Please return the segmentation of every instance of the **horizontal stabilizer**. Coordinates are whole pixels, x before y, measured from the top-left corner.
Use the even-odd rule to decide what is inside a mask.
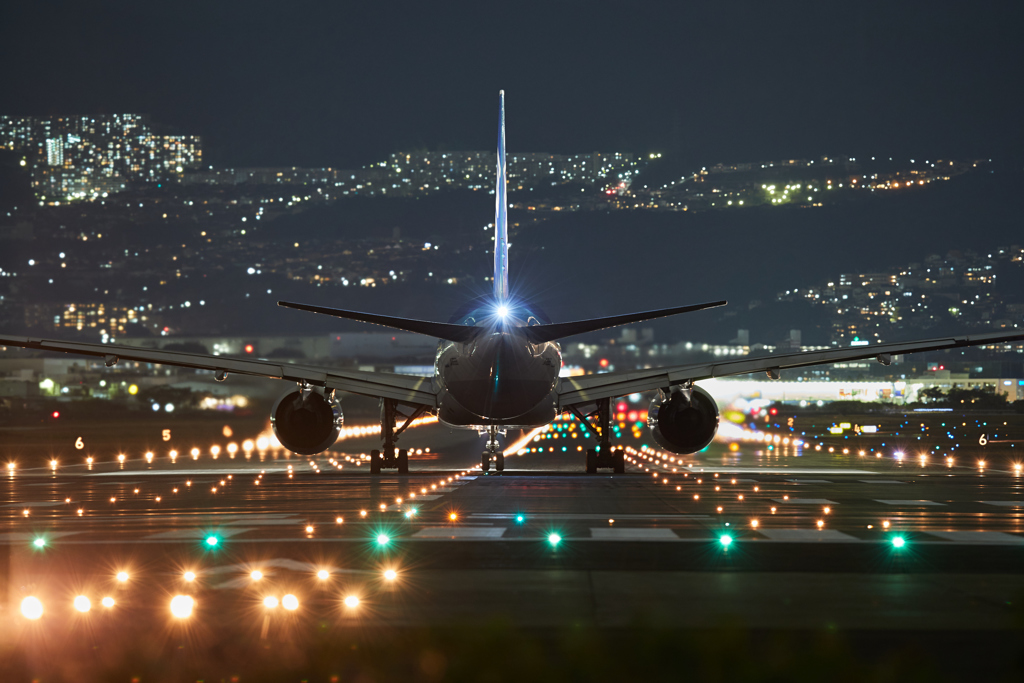
[[[712,302],[615,316],[570,322],[538,325],[524,328],[528,340],[534,343],[539,343],[556,340],[566,337],[622,325],[726,305],[726,300]]]
[[[483,332],[480,328],[469,326],[418,320],[317,306],[279,301],[279,306],[374,324],[395,329],[422,334],[429,336],[456,342],[468,342]]]

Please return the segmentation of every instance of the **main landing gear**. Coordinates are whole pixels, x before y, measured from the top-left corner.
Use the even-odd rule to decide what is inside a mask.
[[[392,469],[397,468],[399,474],[408,474],[409,470],[408,459],[408,449],[395,449],[398,436],[410,426],[413,420],[427,412],[429,408],[423,405],[417,406],[411,414],[407,416],[398,410],[398,402],[391,399],[381,399],[381,423],[382,427],[381,436],[383,442],[382,449],[375,449],[371,451],[371,458],[370,462],[371,474],[380,474],[382,468]],[[396,417],[404,418],[404,422],[400,428],[396,429]]]
[[[488,472],[493,461],[495,465],[495,469],[500,472],[504,470],[504,453],[501,451],[498,439],[498,429],[495,425],[488,427],[488,439],[486,448],[481,457],[481,467],[484,472]]]
[[[624,449],[611,447],[611,398],[598,399],[596,410],[585,417],[576,406],[569,406],[570,412],[589,430],[596,431],[598,435],[598,446],[587,450],[586,457],[586,473],[591,474],[596,473],[598,468],[611,468],[615,474],[622,474],[625,470]],[[596,425],[590,422],[590,417],[596,417]]]

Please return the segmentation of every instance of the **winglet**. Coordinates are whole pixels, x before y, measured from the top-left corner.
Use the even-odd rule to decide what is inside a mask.
[[[497,302],[507,301],[509,295],[508,288],[508,245],[507,222],[507,185],[505,143],[504,93],[503,89],[499,93],[499,130],[497,154],[497,167],[495,229],[493,291],[494,297]]]

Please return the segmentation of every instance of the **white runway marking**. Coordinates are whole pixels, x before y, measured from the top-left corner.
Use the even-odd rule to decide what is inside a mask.
[[[1016,500],[1018,501],[977,501],[984,504],[997,506],[1014,507],[1019,507],[1024,506],[1024,501]]]
[[[890,480],[879,479],[875,480],[858,480],[862,483],[877,484],[904,484],[907,482],[896,480]]]
[[[257,475],[262,471],[267,474],[276,473],[284,473],[288,471],[286,467],[280,466],[254,466],[245,468],[191,469],[130,470],[88,473],[82,473],[82,476],[91,477],[126,476],[160,476],[173,475],[177,476],[228,475]]]
[[[63,532],[57,531],[44,531],[39,533],[25,532],[14,532],[0,533],[0,541],[14,542],[25,541],[32,541],[40,537],[49,540],[70,536],[80,533],[76,531],[67,531]]]
[[[449,540],[472,539],[492,540],[501,538],[507,528],[503,527],[428,527],[418,531],[411,537],[415,539],[434,539]]]
[[[600,527],[590,529],[592,538],[596,540],[618,541],[633,540],[666,541],[677,541],[681,539],[671,529],[663,528],[627,528]]]
[[[787,479],[786,481],[799,484],[829,484],[834,483],[830,480],[818,479]]]
[[[666,520],[681,519],[702,519],[710,516],[703,514],[610,514],[588,513],[567,513],[563,514],[553,513],[551,514],[523,514],[529,521],[542,520],[602,520],[606,521],[610,519],[623,520],[643,520],[662,519]],[[468,517],[478,519],[514,519],[520,515],[513,513],[473,513]]]
[[[889,505],[900,506],[944,506],[946,504],[927,500],[914,500],[892,499],[874,499],[878,502]]]
[[[684,467],[680,469],[694,473],[707,472],[757,474],[819,475],[872,475],[877,474],[873,471],[854,469],[778,467],[740,467],[716,466],[706,465]]]
[[[758,532],[772,541],[791,542],[797,542],[801,543],[810,542],[862,542],[860,539],[837,530],[827,529],[818,530],[806,529],[759,529]]]
[[[44,507],[54,507],[66,505],[64,501],[39,501],[35,502],[31,502],[7,504],[0,507],[5,508],[21,508]]]
[[[1001,532],[967,531],[928,531],[929,535],[942,538],[959,543],[1003,545],[1017,545],[1024,544],[1024,537],[1014,535],[1009,533]]]
[[[209,531],[205,531],[201,529],[177,529],[149,535],[144,537],[147,539],[194,539],[198,540],[203,539],[213,534]],[[251,528],[230,527],[226,529],[218,529],[215,533],[216,536],[225,537],[227,538],[254,530]]]
[[[837,505],[838,503],[827,499],[817,498],[792,498],[788,499],[772,498],[773,501],[780,504],[799,504],[822,505]]]

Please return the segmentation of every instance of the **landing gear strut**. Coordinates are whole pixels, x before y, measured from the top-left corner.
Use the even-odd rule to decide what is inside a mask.
[[[399,474],[409,474],[408,449],[395,449],[398,436],[410,426],[413,420],[419,417],[428,411],[428,407],[423,405],[417,406],[411,414],[407,416],[398,410],[398,401],[382,398],[380,403],[381,411],[381,437],[383,442],[382,449],[375,449],[371,451],[371,458],[370,465],[372,474],[379,474],[382,468],[397,468]],[[396,430],[396,421],[398,417],[404,418],[404,423]]]
[[[569,406],[569,410],[588,430],[597,432],[599,442],[597,448],[588,449],[586,456],[586,473],[591,474],[596,473],[598,468],[611,468],[615,474],[623,474],[625,465],[624,452],[622,448],[612,448],[611,441],[611,398],[598,399],[596,410],[586,416],[582,414],[576,406]],[[596,417],[596,425],[590,422],[590,417]]]
[[[481,467],[484,472],[488,472],[492,461],[494,462],[496,471],[504,471],[504,453],[501,451],[498,439],[498,429],[495,425],[488,428],[488,439],[485,450],[481,457]]]

